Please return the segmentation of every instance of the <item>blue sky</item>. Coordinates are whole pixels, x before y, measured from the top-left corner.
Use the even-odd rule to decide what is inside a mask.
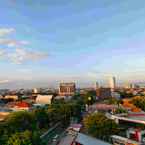
[[[97,80],[103,80],[112,75],[116,76],[119,81],[144,81],[145,75],[145,14],[145,1],[143,0],[138,1],[128,0],[72,0],[5,0],[0,2],[0,65],[1,69],[0,78],[0,87],[22,87],[29,84],[29,86],[49,85],[63,80],[68,81],[74,80],[79,82],[81,84],[88,82],[94,82]]]

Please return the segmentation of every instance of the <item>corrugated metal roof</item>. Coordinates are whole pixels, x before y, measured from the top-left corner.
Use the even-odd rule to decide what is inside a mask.
[[[81,133],[78,133],[78,135],[76,139],[76,142],[80,143],[84,145],[112,145],[110,144],[105,142],[98,139],[96,139],[94,138]]]

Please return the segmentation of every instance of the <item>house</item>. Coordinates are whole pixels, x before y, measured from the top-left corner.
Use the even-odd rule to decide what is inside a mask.
[[[30,105],[28,103],[24,102],[17,102],[14,107],[14,109],[19,110],[29,110],[30,109]]]
[[[29,103],[21,101],[17,102],[9,102],[6,106],[11,109],[15,111],[25,110],[29,110],[31,106],[30,105]]]
[[[53,96],[54,95],[37,95],[36,99],[36,103],[39,104],[43,104],[43,105],[47,104],[51,104],[51,103]]]

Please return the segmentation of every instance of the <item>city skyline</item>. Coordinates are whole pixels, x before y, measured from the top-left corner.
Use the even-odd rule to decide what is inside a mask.
[[[53,1],[47,0],[42,1],[38,0],[37,2],[33,0],[20,1],[16,0],[7,0],[3,1],[0,1],[0,15],[1,19],[0,28],[0,65],[1,69],[0,78],[0,87],[3,88],[8,87],[8,88],[20,86],[24,87],[27,86],[45,86],[48,84],[56,84],[60,81],[77,81],[81,84],[88,84],[91,82],[101,81],[105,83],[109,76],[115,76],[118,82],[144,81],[145,75],[145,56],[144,58],[145,48],[144,44],[145,34],[144,27],[145,21],[144,17],[145,11],[145,1],[141,0],[140,2],[133,2],[129,0],[116,1],[112,0],[108,1],[107,0],[97,1],[82,0],[78,1],[57,0]]]

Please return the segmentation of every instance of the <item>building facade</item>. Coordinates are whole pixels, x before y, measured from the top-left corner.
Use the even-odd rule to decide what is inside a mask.
[[[59,95],[62,96],[70,96],[74,95],[76,91],[76,87],[75,83],[60,83],[59,88]]]
[[[111,77],[110,79],[109,77],[109,86],[113,91],[116,87],[116,78],[115,77]]]
[[[111,89],[109,88],[100,88],[96,89],[96,95],[98,99],[103,99],[108,98],[112,96],[111,91]]]

